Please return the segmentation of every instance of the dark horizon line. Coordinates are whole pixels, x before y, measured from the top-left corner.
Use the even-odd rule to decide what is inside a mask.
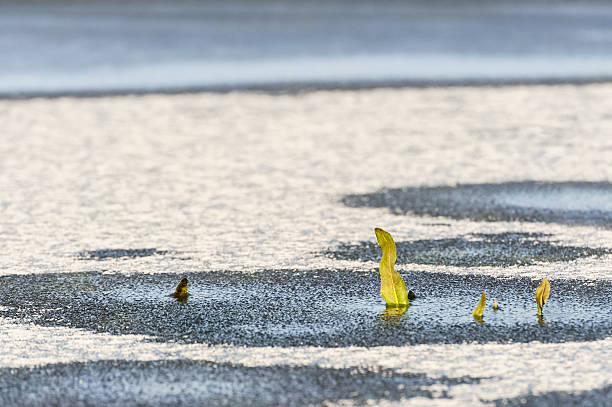
[[[135,89],[121,88],[106,90],[41,91],[11,92],[0,92],[0,100],[17,100],[71,98],[94,98],[124,96],[140,96],[156,94],[171,95],[206,93],[226,94],[235,92],[276,94],[296,94],[323,91],[363,90],[380,89],[423,88],[464,87],[497,87],[530,86],[583,85],[612,83],[612,76],[608,76],[589,78],[550,78],[528,79],[488,79],[448,80],[404,80],[305,82],[229,85],[223,85],[171,87],[158,87],[147,89]]]

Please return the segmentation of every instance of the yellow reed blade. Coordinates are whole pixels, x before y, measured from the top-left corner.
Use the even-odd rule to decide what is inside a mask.
[[[538,308],[538,315],[542,315],[542,309],[544,305],[549,297],[550,293],[550,284],[546,278],[543,278],[540,284],[536,290],[536,301]]]
[[[478,318],[482,318],[486,302],[486,297],[484,292],[482,292],[480,300],[473,312],[473,316],[478,319]]]
[[[392,236],[387,232],[379,228],[375,228],[375,233],[377,238],[378,244],[382,249],[382,256],[379,269],[381,278],[381,295],[385,300],[388,305],[398,306],[397,305],[409,306],[408,295],[404,281],[399,274],[394,269],[394,265],[396,261],[396,247]]]

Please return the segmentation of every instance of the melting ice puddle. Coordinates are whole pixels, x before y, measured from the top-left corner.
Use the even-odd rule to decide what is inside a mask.
[[[115,299],[129,303],[146,302],[166,302],[173,303],[178,301],[172,295],[176,287],[170,284],[166,285],[152,284],[150,283],[139,286],[132,284],[115,287],[105,293]],[[229,301],[241,295],[240,288],[216,285],[205,285],[189,282],[189,294],[188,299],[193,302],[204,301],[213,298],[219,301]],[[175,276],[174,275],[177,284],[181,277]]]
[[[486,266],[503,267],[515,265],[526,265],[553,262],[566,262],[587,257],[600,257],[608,254],[612,254],[612,250],[604,248],[594,248],[564,245],[555,242],[552,235],[539,233],[511,233],[507,232],[495,234],[471,234],[454,238],[407,241],[396,241],[397,253],[397,260],[399,264],[421,264],[472,267]],[[380,249],[375,241],[365,241],[356,243],[341,243],[336,247],[323,251],[323,255],[334,259],[343,260],[378,261],[380,257]]]
[[[275,270],[253,274],[231,273],[222,270],[190,274],[192,296],[185,302],[178,302],[170,296],[178,280],[176,275],[130,275],[90,273],[5,276],[0,278],[0,303],[6,308],[0,311],[0,316],[29,321],[42,326],[67,326],[116,335],[145,335],[157,341],[255,346],[369,346],[434,343],[493,342],[540,342],[591,341],[612,335],[612,310],[608,300],[612,294],[612,283],[604,281],[583,281],[551,280],[552,294],[545,308],[544,320],[537,317],[534,295],[538,282],[525,278],[500,279],[484,276],[415,272],[403,273],[404,279],[417,296],[406,312],[387,310],[379,295],[379,277],[377,272],[357,273],[350,271],[313,270],[309,271]],[[489,303],[482,325],[470,316],[482,290],[487,292]],[[495,312],[490,308],[493,296],[498,299],[502,310]],[[18,287],[27,287],[30,291],[26,300],[19,294]]]
[[[612,182],[547,182],[526,181],[494,184],[464,184],[455,186],[413,187],[386,189],[371,193],[347,195],[341,201],[349,207],[388,207],[393,213],[452,217],[456,219],[470,219],[480,221],[510,221],[547,222],[612,227]]]

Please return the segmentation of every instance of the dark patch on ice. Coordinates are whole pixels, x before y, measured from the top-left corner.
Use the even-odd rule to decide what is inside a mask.
[[[498,266],[529,265],[544,262],[555,262],[575,260],[579,258],[612,254],[612,250],[604,248],[593,248],[574,246],[565,246],[556,244],[549,238],[553,235],[538,233],[511,233],[507,232],[496,234],[469,234],[461,237],[429,240],[401,241],[396,242],[397,252],[397,263],[402,264],[422,264],[470,267],[487,266]],[[375,241],[366,241],[352,244],[342,243],[335,248],[324,251],[324,255],[334,259],[343,260],[380,261],[381,251]]]
[[[346,195],[341,202],[350,207],[365,207],[388,208],[395,214],[407,214],[450,217],[456,219],[470,219],[478,221],[515,221],[542,222],[602,226],[608,228],[612,227],[612,212],[607,203],[612,202],[612,182],[547,182],[526,181],[498,183],[468,184],[450,186],[390,188],[371,193]],[[602,205],[599,209],[592,201],[595,196]],[[584,202],[583,209],[576,201]],[[523,205],[516,204],[522,199]],[[540,203],[534,205],[538,198]],[[562,206],[565,199],[566,208]]]
[[[531,394],[519,396],[514,398],[510,398],[494,400],[495,406],[500,407],[527,406],[539,407],[576,406],[612,406],[612,385],[608,385],[604,387],[580,392],[555,391],[539,394]],[[606,372],[601,373],[606,375]]]
[[[182,275],[136,275],[85,273],[1,276],[0,285],[0,316],[47,326],[65,326],[113,334],[143,334],[161,342],[176,341],[187,343],[231,344],[253,346],[367,346],[433,343],[494,342],[557,342],[598,340],[612,335],[612,281],[572,281],[551,279],[551,296],[544,309],[544,320],[538,320],[534,294],[539,282],[526,278],[497,278],[482,276],[418,272],[403,273],[404,280],[417,297],[405,313],[387,311],[379,293],[379,276],[377,270],[358,272],[347,270],[273,270],[250,274],[222,271],[189,273],[190,298],[183,304],[170,296]],[[483,290],[488,296],[483,325],[474,321],[471,314]],[[491,310],[493,296],[497,298],[501,309],[497,313]]]
[[[77,257],[82,260],[100,260],[126,258],[133,258],[146,257],[156,255],[164,255],[168,253],[168,251],[160,250],[153,248],[139,248],[137,249],[102,249],[87,251],[82,251],[77,253]]]
[[[446,398],[451,387],[456,385],[478,383],[481,379],[472,377],[452,378],[431,378],[423,374],[403,374],[384,369],[342,368],[338,369],[313,366],[284,366],[249,367],[239,364],[221,363],[181,360],[141,361],[107,360],[100,361],[51,364],[39,367],[11,368],[0,368],[0,405],[23,406],[40,406],[59,405],[82,406],[98,405],[113,406],[137,405],[160,406],[192,405],[225,406],[247,405],[252,406],[293,406],[312,405],[349,399],[359,404],[364,404],[369,400],[401,400],[415,397]],[[443,388],[434,395],[428,388],[433,385]]]

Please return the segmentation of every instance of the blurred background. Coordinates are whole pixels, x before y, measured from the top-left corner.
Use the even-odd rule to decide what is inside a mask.
[[[291,1],[287,0],[197,1],[143,0],[117,1],[0,1],[0,95],[90,92],[96,93],[161,90],[309,87],[322,86],[365,86],[373,84],[434,84],[510,82],[600,81],[612,78],[612,3],[603,1],[375,1],[371,0]]]

